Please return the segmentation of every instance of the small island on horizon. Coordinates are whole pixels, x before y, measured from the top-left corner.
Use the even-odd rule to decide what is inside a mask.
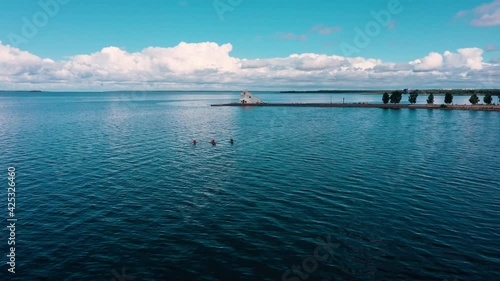
[[[41,93],[44,91],[40,90],[0,90],[0,92],[6,92],[23,93]]]

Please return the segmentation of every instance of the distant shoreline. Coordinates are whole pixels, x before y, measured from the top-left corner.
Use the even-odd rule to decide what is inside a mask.
[[[432,94],[436,96],[443,96],[447,93],[451,93],[456,96],[469,96],[475,93],[475,94],[484,95],[488,93],[494,96],[500,95],[500,89],[431,89],[425,90],[423,89],[418,91],[421,96]],[[316,91],[281,91],[278,93],[289,94],[349,94],[353,93],[362,94],[382,94],[386,92],[389,93],[393,92],[395,90],[331,90],[318,90]],[[413,90],[415,89],[411,89],[410,92]]]
[[[305,93],[316,94],[330,94],[351,93],[361,93],[378,94],[382,94],[380,93],[395,91],[393,90],[317,90],[315,91],[279,91],[279,93],[290,94],[294,94],[296,93],[301,94]]]
[[[7,90],[0,90],[0,93],[12,92],[13,93],[43,93],[43,91],[39,90],[15,90],[11,91]]]
[[[188,92],[204,92],[209,93],[214,92],[241,92],[237,90],[120,90],[98,91],[59,91],[37,90],[0,90],[0,93],[135,93],[139,92],[148,93],[159,93],[166,92],[164,93],[181,92],[181,93]],[[390,90],[301,90],[297,91],[293,90],[282,91],[276,90],[270,90],[252,91],[258,93],[267,92],[281,94],[382,94],[386,92],[390,93],[394,91],[394,89]],[[456,96],[469,96],[473,94],[484,95],[488,93],[494,96],[500,95],[500,89],[429,89],[427,90],[423,89],[418,91],[422,96],[432,94],[436,96],[441,96],[447,93],[451,93]]]
[[[225,104],[213,104],[210,106],[219,107],[227,106],[246,107],[313,107],[348,108],[370,108],[393,109],[427,109],[450,110],[463,110],[486,111],[500,111],[500,105],[444,105],[434,104],[430,105],[426,104],[371,104],[365,103],[353,104],[331,103],[272,103],[252,104],[230,103]]]

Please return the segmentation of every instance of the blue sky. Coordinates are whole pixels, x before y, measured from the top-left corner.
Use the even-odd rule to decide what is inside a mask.
[[[484,62],[497,61],[500,54],[497,50],[500,45],[500,25],[497,18],[500,12],[500,1],[471,0],[467,1],[445,0],[438,1],[387,0],[341,1],[311,0],[307,1],[289,0],[285,1],[269,0],[196,0],[174,1],[148,0],[142,1],[110,0],[106,1],[88,0],[66,0],[66,4],[55,2],[58,8],[49,18],[48,23],[36,28],[36,34],[29,39],[22,35],[27,20],[33,24],[35,15],[44,9],[40,3],[53,3],[58,0],[22,0],[18,1],[1,1],[0,6],[0,39],[2,43],[42,58],[56,61],[68,61],[75,56],[100,52],[103,48],[113,46],[130,53],[140,52],[149,47],[171,48],[182,42],[193,43],[213,42],[219,45],[231,44],[230,56],[243,60],[285,58],[291,55],[308,53],[331,56],[371,58],[392,63],[406,63],[423,58],[431,52],[442,54],[446,51],[454,52],[463,48],[480,48],[485,51],[481,54]],[[356,28],[364,30],[370,22],[377,22],[374,13],[387,13],[391,1],[397,1],[400,12],[390,13],[390,23],[379,22],[373,36],[369,36],[369,43],[353,52],[346,52],[345,46],[355,46]],[[477,8],[489,4],[499,11],[482,12]],[[476,22],[482,17],[489,21],[484,24]]]

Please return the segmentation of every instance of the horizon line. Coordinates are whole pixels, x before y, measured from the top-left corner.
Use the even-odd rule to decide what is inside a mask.
[[[310,90],[253,90],[250,92],[262,92],[285,93],[324,93],[333,92],[331,93],[340,92],[380,92],[387,91],[408,90],[431,91],[468,91],[489,90],[500,91],[500,88],[433,88],[419,89],[417,88],[413,89],[407,88],[405,89],[393,88],[391,89],[332,89]],[[100,93],[131,92],[242,92],[246,90],[110,90],[106,91],[84,90],[0,90],[0,93],[12,92],[15,93]]]

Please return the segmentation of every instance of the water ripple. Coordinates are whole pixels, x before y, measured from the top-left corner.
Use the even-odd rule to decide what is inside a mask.
[[[329,237],[337,245],[328,261],[320,263],[308,280],[499,280],[500,218],[499,154],[500,116],[494,112],[471,112],[295,108],[281,109],[259,108],[210,108],[209,103],[234,98],[238,93],[211,94],[191,93],[148,93],[137,100],[123,99],[124,93],[80,94],[55,93],[18,99],[8,94],[1,96],[0,129],[0,164],[16,166],[19,203],[19,267],[24,269],[23,280],[110,280],[124,269],[138,280],[282,280],[283,273],[313,255],[319,239]],[[288,98],[279,95],[263,94],[269,100]],[[209,145],[211,138],[218,141],[217,146]],[[199,141],[197,147],[191,144],[193,138]],[[235,145],[229,144],[229,138],[235,138]]]

